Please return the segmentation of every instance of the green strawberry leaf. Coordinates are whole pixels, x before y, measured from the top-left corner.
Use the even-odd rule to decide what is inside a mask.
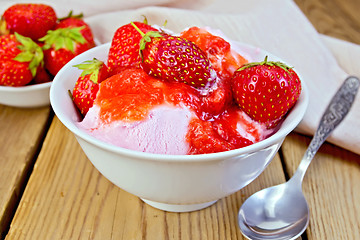
[[[43,49],[46,50],[51,48],[52,47],[56,50],[62,49],[66,49],[74,53],[74,49],[76,44],[78,43],[82,44],[86,42],[86,40],[81,33],[81,30],[86,27],[84,26],[80,26],[82,27],[72,28],[61,28],[54,30],[52,30],[48,31],[47,35],[39,39],[39,41],[44,42],[44,44]]]
[[[85,43],[86,41],[84,37],[83,36],[80,31],[85,27],[80,27],[78,28],[74,28],[72,29],[77,29],[79,30],[71,31],[70,31],[67,33],[69,38],[74,40],[80,43]]]
[[[72,52],[74,52],[74,45],[72,39],[68,38],[64,38],[62,43],[60,43],[66,47],[66,48]]]
[[[31,72],[33,77],[35,77],[37,70],[37,69],[39,65],[40,64],[36,61],[31,61],[29,64],[29,68]]]
[[[11,32],[7,29],[7,25],[5,20],[0,18],[0,36],[3,35],[9,34]]]
[[[70,10],[69,14],[67,16],[60,18],[57,19],[60,21],[70,18],[73,18],[82,19],[84,15],[82,14],[84,13],[81,13],[77,15],[73,15],[73,10]]]
[[[141,58],[142,62],[143,61],[143,57],[142,52],[145,48],[147,43],[151,42],[152,38],[160,38],[164,36],[159,32],[155,31],[150,31],[145,34],[132,22],[131,21],[131,25],[141,34],[142,38],[140,41],[139,46],[140,46],[139,50],[139,54]]]
[[[144,17],[143,23],[148,25],[148,21],[146,16],[144,15],[140,15],[143,17]]]
[[[266,60],[268,59],[268,55],[267,57],[266,55],[264,61],[258,62],[252,62],[245,64],[236,71],[239,71],[256,66],[260,65],[275,66],[282,68],[284,70],[289,73],[289,69],[291,69],[294,67],[290,67],[283,63],[278,61],[276,62]]]
[[[72,48],[68,48],[65,43],[65,39],[63,38],[57,38],[54,42],[54,46],[55,50],[58,50],[64,47],[64,46],[70,50],[74,49],[73,48],[73,46],[70,47]]]
[[[43,61],[44,55],[41,47],[29,38],[21,35],[15,32],[15,34],[17,41],[21,44],[17,47],[22,51],[12,60],[15,60],[19,62],[29,62],[29,67],[28,67],[31,72],[33,77],[36,75],[37,69],[39,66],[43,66],[44,62]]]
[[[79,69],[84,71],[81,73],[81,77],[82,76],[90,75],[90,79],[93,83],[97,84],[98,82],[98,78],[100,70],[103,64],[103,62],[95,58],[92,60],[84,61],[83,63],[75,65],[72,67],[76,67]]]
[[[159,32],[154,31],[150,31],[145,34],[141,36],[143,36],[143,37],[140,41],[140,51],[144,50],[146,46],[146,43],[148,43],[152,41],[152,38],[160,38],[164,36]]]
[[[30,62],[32,60],[33,56],[34,55],[30,52],[22,52],[18,54],[13,60],[15,60],[21,62]]]

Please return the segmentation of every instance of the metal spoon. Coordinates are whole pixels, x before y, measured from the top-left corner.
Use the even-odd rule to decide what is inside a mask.
[[[279,240],[286,239],[296,239],[304,232],[308,225],[309,221],[309,210],[308,205],[302,191],[302,183],[305,173],[315,154],[328,136],[334,130],[347,114],[355,98],[360,83],[358,78],[352,76],[347,78],[332,99],[320,121],[318,128],[297,170],[288,182],[262,190],[252,195],[245,201],[240,209],[238,216],[238,221],[240,229],[245,237],[252,239],[275,239]]]

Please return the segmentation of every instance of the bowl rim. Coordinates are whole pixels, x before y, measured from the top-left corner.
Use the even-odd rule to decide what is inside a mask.
[[[37,90],[45,89],[51,87],[52,83],[52,81],[50,81],[50,82],[34,84],[33,85],[19,86],[0,86],[0,92],[11,92],[16,93],[27,92]]]
[[[86,54],[90,54],[100,48],[105,48],[110,46],[111,42],[108,42],[93,48],[79,55],[67,63],[54,78],[50,88],[50,103],[56,115],[63,125],[71,131],[76,136],[87,142],[112,153],[120,154],[129,158],[147,160],[145,161],[186,162],[196,162],[211,161],[228,158],[237,157],[244,155],[252,154],[262,149],[283,141],[288,134],[293,131],[303,118],[306,112],[309,102],[309,95],[307,86],[304,79],[303,80],[298,72],[298,74],[301,80],[302,91],[298,100],[289,113],[290,114],[295,111],[299,112],[292,122],[287,122],[286,119],[281,124],[281,128],[269,137],[261,141],[242,148],[221,152],[192,155],[175,155],[151,153],[144,152],[128,149],[110,144],[97,139],[78,128],[73,121],[67,121],[67,120],[60,111],[56,99],[54,99],[55,91],[60,83],[61,82],[60,78],[63,72],[67,71],[68,68],[76,64],[79,58]],[[262,49],[248,44],[236,41],[232,41],[247,47],[259,49],[281,60],[279,57]]]

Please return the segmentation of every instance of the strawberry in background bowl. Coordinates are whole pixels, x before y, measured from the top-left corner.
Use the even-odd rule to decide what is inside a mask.
[[[57,74],[50,91],[51,103],[55,113],[62,123],[74,134],[85,153],[96,168],[107,178],[117,186],[139,197],[152,206],[167,211],[182,212],[198,210],[211,205],[217,200],[241,189],[255,179],[268,165],[280,147],[284,139],[297,125],[304,115],[308,102],[308,93],[305,85],[291,69],[280,64],[280,59],[264,50],[234,41],[226,41],[220,36],[203,29],[197,29],[190,36],[183,33],[178,37],[161,31],[147,38],[153,30],[136,23],[136,29],[124,24],[115,34],[112,42],[94,48],[74,58]],[[99,73],[99,69],[81,76],[81,69],[73,67],[94,58],[103,63],[96,66],[107,65],[109,75],[103,79],[95,74],[95,81],[90,80],[93,74]],[[137,30],[131,45],[118,39],[117,33],[124,29]],[[85,81],[92,81],[91,85],[95,84],[94,91],[86,94],[74,94],[86,75]],[[88,97],[85,112],[77,102],[79,95]],[[131,51],[132,63],[115,61]],[[187,40],[196,35],[202,39],[198,42]],[[69,98],[68,90],[73,90],[73,99]],[[285,107],[280,103],[286,100]],[[255,114],[252,110],[263,114]],[[205,30],[204,35],[198,34]]]
[[[35,107],[46,106],[50,104],[49,95],[49,91],[53,78],[59,69],[75,56],[95,46],[91,30],[87,24],[77,16],[70,15],[63,19],[58,19],[54,10],[50,5],[29,3],[24,4],[20,4],[15,4],[6,9],[0,21],[0,63],[1,67],[0,74],[0,104],[17,107]]]

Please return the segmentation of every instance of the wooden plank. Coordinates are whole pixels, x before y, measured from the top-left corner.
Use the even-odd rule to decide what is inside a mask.
[[[0,104],[0,131],[1,135],[0,142],[0,213],[0,239],[2,239],[4,234],[8,227],[17,205],[20,196],[25,184],[25,179],[28,178],[28,172],[32,167],[34,161],[34,157],[37,152],[43,138],[46,129],[50,111],[49,107],[34,109],[26,109],[7,107]]]
[[[355,43],[360,45],[360,17],[359,13],[360,5],[360,1],[356,0],[329,0],[325,1],[321,0],[295,0],[296,3],[317,30],[320,33]]]
[[[240,206],[245,199],[253,193],[265,187],[283,182],[285,180],[280,160],[277,155],[262,175],[247,187],[219,201],[211,207],[191,213],[170,213],[155,209],[145,204],[138,198],[116,187],[101,175],[92,165],[83,152],[72,134],[55,117],[45,140],[44,144],[14,218],[9,232],[6,239],[153,239],[161,240],[166,239],[203,239],[212,240],[245,239],[240,232],[237,225],[237,214]]]
[[[322,146],[312,162],[304,179],[303,188],[304,193],[309,204],[311,215],[310,224],[307,233],[308,239],[360,239],[360,207],[358,203],[360,202],[360,188],[357,186],[360,181],[360,156],[327,143]],[[291,134],[283,144],[282,149],[287,171],[292,176],[310,142],[310,138],[296,134]]]

